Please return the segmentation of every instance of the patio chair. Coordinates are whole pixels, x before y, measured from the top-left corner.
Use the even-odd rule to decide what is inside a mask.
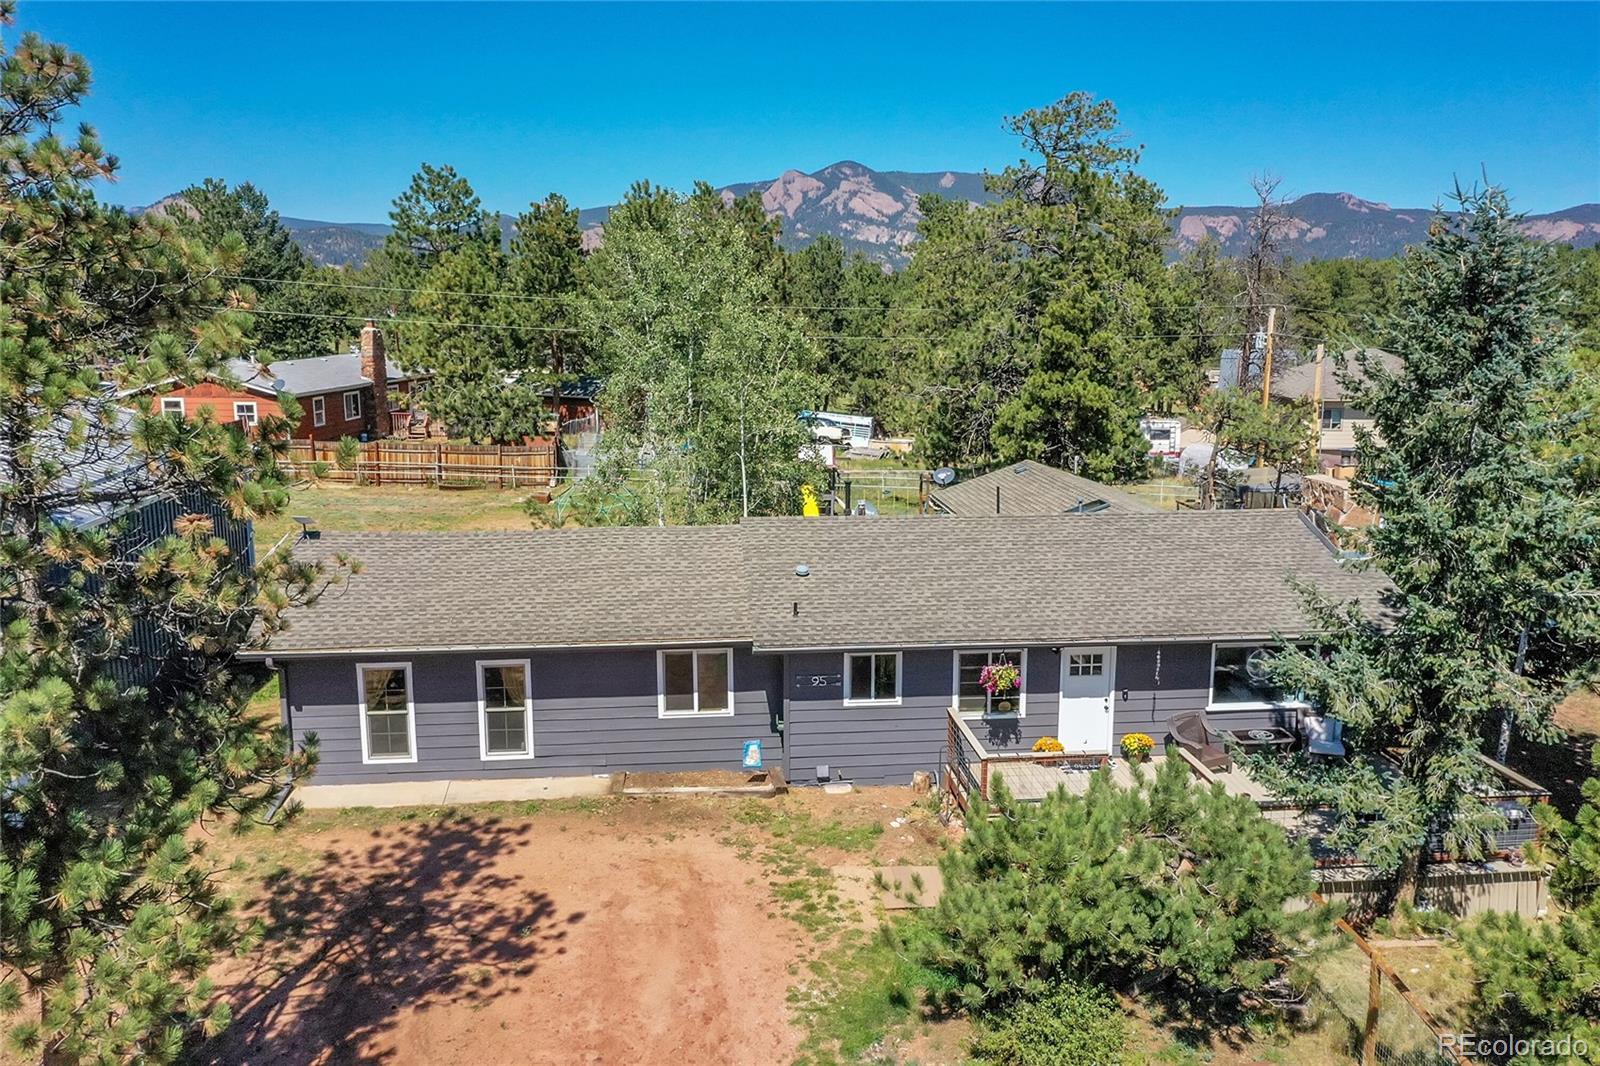
[[[1186,712],[1173,716],[1169,722],[1169,732],[1178,745],[1196,757],[1205,769],[1221,772],[1232,770],[1232,760],[1225,747],[1222,736],[1210,727],[1203,712]]]
[[[1343,758],[1347,753],[1342,738],[1343,721],[1335,718],[1319,716],[1304,716],[1301,721],[1302,733],[1306,743],[1306,750],[1310,755],[1338,758]]]

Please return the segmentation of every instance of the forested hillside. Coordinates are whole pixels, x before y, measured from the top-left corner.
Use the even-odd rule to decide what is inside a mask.
[[[983,204],[932,192],[917,198],[917,236],[904,269],[892,272],[830,233],[792,249],[779,240],[786,221],[770,212],[771,187],[749,187],[738,196],[700,184],[686,194],[639,182],[608,216],[603,243],[586,232],[580,212],[554,193],[507,224],[484,209],[466,177],[447,165],[425,165],[396,200],[382,242],[359,269],[314,266],[257,189],[210,182],[183,192],[179,225],[208,239],[240,232],[246,249],[238,281],[255,307],[258,350],[275,357],[312,355],[345,347],[367,315],[384,320],[398,358],[436,373],[428,401],[435,415],[474,439],[505,442],[535,431],[544,390],[583,372],[611,379],[603,404],[618,427],[640,412],[630,446],[659,455],[670,440],[696,439],[702,454],[745,459],[745,482],[757,451],[789,450],[798,409],[838,409],[871,413],[891,432],[915,437],[918,461],[978,466],[1026,457],[1076,467],[1105,480],[1135,479],[1146,471],[1138,418],[1147,413],[1195,413],[1225,347],[1259,352],[1270,313],[1278,367],[1306,360],[1319,342],[1331,350],[1386,343],[1380,320],[1393,304],[1398,258],[1298,259],[1300,221],[1270,181],[1257,182],[1257,199],[1226,246],[1209,236],[1175,243],[1163,191],[1144,176],[1111,102],[1073,94],[1008,120],[1023,162],[987,179]],[[1587,338],[1578,358],[1592,374],[1600,294],[1600,249],[1550,249],[1570,287],[1568,319]],[[753,491],[745,486],[708,491],[718,516]],[[782,395],[757,411],[739,396]]]

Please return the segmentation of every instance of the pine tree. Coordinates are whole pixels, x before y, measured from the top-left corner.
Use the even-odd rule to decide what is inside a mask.
[[[978,803],[961,844],[940,862],[945,887],[938,903],[911,924],[907,946],[921,965],[936,973],[941,1005],[977,1010],[1043,994],[1063,977],[1126,989],[1135,982],[1176,1008],[1201,1016],[1223,1015],[1307,953],[1332,922],[1325,907],[1290,911],[1284,905],[1312,890],[1311,858],[1304,845],[1291,845],[1281,829],[1265,820],[1250,800],[1194,785],[1181,759],[1170,759],[1125,789],[1098,772],[1083,795],[1060,789],[1036,805],[1014,802],[1001,781],[993,790],[993,811]]]
[[[220,248],[239,241],[239,279],[235,279],[242,305],[257,309],[253,333],[256,357],[263,361],[324,355],[340,350],[340,343],[355,332],[356,322],[342,286],[341,272],[313,266],[262,191],[247,181],[230,188],[223,180],[208,178],[202,184],[185,189],[168,213],[183,234],[204,247]]]
[[[934,313],[918,315],[907,329],[935,347],[919,355],[930,400],[914,428],[930,461],[978,462],[1035,457],[1059,466],[1080,465],[1092,476],[1122,481],[1145,473],[1147,446],[1137,424],[1150,403],[1168,403],[1174,392],[1192,388],[1192,373],[1172,357],[1171,345],[1157,335],[1156,323],[1177,310],[1163,256],[1169,237],[1160,189],[1134,171],[1140,152],[1124,144],[1113,103],[1074,92],[1049,107],[1032,109],[1006,121],[1030,156],[988,180],[997,201],[974,211],[925,202],[924,238],[913,257],[909,298]]]
[[[563,384],[583,369],[587,352],[578,306],[586,281],[578,213],[560,194],[553,194],[518,217],[510,252],[510,288],[513,295],[523,298],[515,303],[519,322],[529,328],[534,351],[543,353],[543,363],[537,376],[547,381],[551,394],[550,409],[554,416],[558,435]]]
[[[248,317],[225,282],[241,272],[237,241],[214,253],[182,239],[169,219],[133,216],[96,203],[90,186],[113,175],[116,166],[86,125],[72,141],[51,132],[89,90],[89,69],[78,55],[29,33],[0,58],[0,519],[0,980],[10,1048],[47,1063],[175,1060],[189,1036],[225,1025],[227,1006],[214,1004],[204,974],[216,955],[250,939],[219,887],[196,825],[221,821],[241,829],[268,820],[285,776],[308,767],[315,753],[290,753],[281,730],[264,728],[245,713],[257,676],[234,659],[239,648],[276,630],[283,607],[315,595],[322,578],[277,554],[251,570],[215,532],[216,514],[242,519],[281,510],[287,498],[270,435],[284,420],[263,419],[263,434],[121,406],[117,392],[169,380],[193,382],[248,346]],[[129,538],[128,517],[153,498],[173,498],[195,510],[151,543]],[[0,26],[12,24],[11,0],[0,0]],[[81,515],[103,515],[100,525],[68,520]]]
[[[386,249],[412,261],[417,272],[426,272],[447,253],[472,245],[499,246],[498,227],[468,182],[449,165],[436,167],[424,162],[406,190],[395,199],[390,215],[392,230],[385,242]]]
[[[1397,279],[1398,309],[1385,323],[1385,347],[1401,360],[1397,371],[1368,354],[1358,357],[1367,381],[1355,402],[1374,416],[1375,432],[1360,437],[1358,494],[1384,521],[1363,533],[1364,549],[1393,585],[1379,620],[1311,595],[1310,614],[1325,636],[1316,649],[1284,651],[1276,668],[1284,682],[1303,690],[1346,725],[1346,741],[1357,757],[1342,765],[1263,764],[1291,794],[1335,806],[1339,840],[1382,869],[1397,872],[1397,898],[1412,898],[1427,835],[1440,832],[1450,852],[1477,857],[1502,819],[1473,793],[1486,777],[1478,756],[1486,738],[1510,723],[1536,737],[1547,735],[1553,705],[1600,654],[1600,606],[1595,565],[1600,558],[1600,498],[1577,482],[1574,459],[1555,448],[1568,421],[1549,404],[1565,385],[1567,335],[1559,320],[1548,250],[1524,238],[1501,190],[1459,194],[1464,213],[1436,217],[1427,243],[1410,251]],[[1401,748],[1397,776],[1376,773],[1367,757]]]
[[[1530,922],[1517,915],[1489,914],[1463,931],[1463,943],[1475,967],[1477,983],[1473,1020],[1480,1034],[1489,1037],[1515,1036],[1526,1040],[1585,1041],[1591,1056],[1530,1053],[1510,1060],[1519,1066],[1556,1061],[1593,1062],[1592,1054],[1600,1051],[1600,975],[1594,964],[1600,957],[1600,777],[1589,777],[1582,787],[1584,802],[1573,823],[1566,821],[1552,805],[1542,805],[1536,811],[1553,864],[1550,889],[1563,910]],[[1593,767],[1600,772],[1600,748],[1595,746]]]

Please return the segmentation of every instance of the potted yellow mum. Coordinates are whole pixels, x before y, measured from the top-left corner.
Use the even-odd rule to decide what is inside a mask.
[[[1137,732],[1125,735],[1121,742],[1121,749],[1125,758],[1132,762],[1147,762],[1155,744],[1153,738],[1146,734]]]

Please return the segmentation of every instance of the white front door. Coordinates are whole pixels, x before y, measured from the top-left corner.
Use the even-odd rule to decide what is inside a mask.
[[[1067,752],[1110,753],[1113,734],[1115,648],[1111,646],[1063,647],[1060,653],[1060,704],[1058,738]]]

